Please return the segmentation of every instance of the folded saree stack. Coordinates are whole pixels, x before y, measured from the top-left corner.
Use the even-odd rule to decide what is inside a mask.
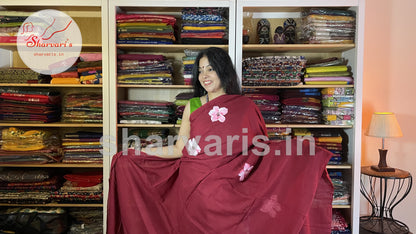
[[[249,98],[256,104],[260,111],[266,124],[274,124],[281,123],[281,105],[279,101],[279,96],[275,94],[271,94],[251,93],[247,93],[243,95]]]
[[[334,57],[331,58],[320,60],[312,63],[308,61],[306,67],[304,77],[304,84],[311,85],[342,85],[353,84],[352,74],[349,70],[349,68],[346,64],[346,60]]]
[[[60,93],[56,91],[52,91],[45,89],[21,89],[9,88],[0,88],[0,121],[15,122],[23,122],[27,121],[32,122],[40,122],[45,123],[59,121],[61,112],[61,102]]]
[[[118,72],[117,79],[119,84],[125,84],[148,85],[171,85],[173,82],[173,74],[172,61],[168,59],[163,55],[145,54],[118,54]]]
[[[350,197],[351,197],[349,185],[348,183],[345,179],[343,175],[343,172],[339,171],[329,171],[329,175],[331,179],[332,183],[334,187],[333,201],[332,204],[335,205],[349,205],[350,203]]]
[[[352,125],[354,122],[354,88],[342,87],[338,87],[336,88],[326,88],[321,90],[322,96],[323,115],[325,124],[332,125]]]
[[[17,41],[17,36],[20,26],[31,13],[29,12],[7,11],[0,11],[0,43],[16,43]]]
[[[23,204],[31,203],[39,204],[50,202],[51,194],[58,189],[61,183],[58,176],[53,175],[45,170],[33,169],[27,169],[23,170],[19,169],[5,169],[0,172],[0,203]]]
[[[70,93],[65,96],[64,100],[62,118],[62,122],[83,123],[102,123],[103,118],[102,115],[103,106],[102,99],[102,94],[94,92],[84,92],[80,93]]]
[[[185,107],[189,100],[190,99],[192,98],[194,94],[191,92],[182,92],[184,93],[179,93],[175,98],[175,102],[174,102],[176,107],[175,110],[175,114],[177,119],[176,124],[181,124],[183,114]]]
[[[103,193],[102,172],[87,172],[83,173],[71,174],[66,174],[63,176],[65,180],[62,187],[59,188],[59,190],[55,191],[51,194],[51,199],[56,202],[65,203],[102,203]]]
[[[69,211],[69,215],[71,218],[71,224],[69,228],[68,234],[79,234],[84,233],[82,234],[95,233],[103,233],[103,209],[97,208],[70,208]]]
[[[176,41],[174,27],[175,27],[176,19],[175,17],[170,15],[148,14],[127,14],[121,13],[116,15],[117,31],[117,44],[172,44]]]
[[[119,122],[122,123],[152,124],[175,123],[176,121],[175,116],[174,105],[172,102],[160,101],[141,101],[127,100],[123,100],[118,102]]]
[[[268,127],[267,128],[267,133],[269,140],[273,141],[277,141],[289,139],[291,138],[291,133],[292,129],[290,128],[269,127]]]
[[[59,162],[61,159],[61,154],[59,138],[55,133],[49,131],[36,129],[23,129],[12,127],[2,129],[1,136],[0,163],[44,163]]]
[[[78,74],[76,65],[74,65],[72,66],[63,72],[51,75],[50,84],[80,84],[79,74]]]
[[[3,68],[1,69],[0,70],[0,83],[38,83],[38,79],[39,73],[27,68]]]
[[[128,136],[123,135],[123,139],[129,139],[127,143],[128,148],[133,148],[137,149],[146,147],[150,145],[154,145],[167,146],[169,142],[168,141],[168,137],[170,133],[169,129],[165,128],[129,128],[128,131]],[[123,145],[123,147],[127,147],[125,146]],[[173,142],[170,143],[173,144]],[[121,133],[124,134],[126,133]]]
[[[102,136],[102,133],[86,131],[78,131],[64,134],[62,141],[63,158],[62,161],[64,163],[102,163],[102,152],[101,154],[102,146],[100,140]]]
[[[224,8],[183,8],[182,11],[181,40],[181,44],[228,44],[228,21],[226,11]]]
[[[243,85],[248,86],[292,86],[297,85],[301,83],[302,69],[305,68],[306,63],[306,59],[302,56],[263,56],[261,57],[248,57],[243,60],[243,68],[242,79]]]
[[[333,212],[332,217],[331,230],[331,234],[351,234],[351,229],[350,231],[349,226],[345,218],[342,213],[339,209],[334,209]]]
[[[279,94],[281,99],[282,107],[282,111],[281,122],[287,124],[318,124],[322,123],[322,113],[321,94],[319,89],[311,88],[309,89],[288,89],[282,90]]]
[[[355,12],[348,10],[335,9],[325,8],[311,8],[302,12],[301,39],[306,43],[317,44],[330,43],[334,44],[345,43],[354,43],[355,33]]]
[[[184,84],[187,85],[191,85],[192,83],[192,72],[195,60],[197,56],[199,51],[187,49],[184,50],[185,55],[182,59],[183,68],[183,72]]]

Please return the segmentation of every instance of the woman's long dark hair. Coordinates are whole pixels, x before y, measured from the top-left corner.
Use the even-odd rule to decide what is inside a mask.
[[[205,89],[202,86],[198,78],[199,74],[199,62],[202,57],[206,56],[211,66],[217,74],[226,93],[227,94],[241,94],[241,89],[239,84],[238,77],[233,64],[230,57],[227,52],[220,48],[216,47],[210,47],[199,52],[197,56],[194,64],[192,73],[193,75],[192,82],[194,89],[194,96],[199,97],[205,95],[206,93]]]

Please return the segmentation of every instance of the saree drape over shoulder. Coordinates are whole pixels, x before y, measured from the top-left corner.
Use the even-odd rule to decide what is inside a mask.
[[[144,154],[136,155],[134,150],[129,150],[127,154],[120,152],[113,157],[112,163],[108,204],[108,233],[178,233],[182,234],[211,233],[280,233],[284,234],[299,233],[330,233],[332,213],[332,202],[333,188],[326,169],[331,153],[306,141],[300,142],[293,140],[278,142],[270,142],[265,139],[266,128],[260,112],[250,99],[237,95],[223,95],[203,105],[190,115],[191,127],[190,140],[183,151],[183,156],[179,159],[165,159]],[[239,181],[238,173],[246,163],[253,165],[253,169],[243,182]]]

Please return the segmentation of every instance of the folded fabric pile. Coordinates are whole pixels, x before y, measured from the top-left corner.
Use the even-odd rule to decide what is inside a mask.
[[[341,129],[293,129],[293,135],[297,137],[313,137],[314,145],[324,148],[332,153],[332,156],[328,163],[328,164],[333,165],[338,165],[342,164],[346,162],[348,158],[348,137],[345,132]]]
[[[291,138],[291,133],[292,129],[290,128],[274,128],[268,127],[267,130],[267,132],[269,140],[273,141],[277,141],[289,139]]]
[[[60,145],[59,139],[57,135],[49,131],[34,129],[27,130],[13,127],[1,129],[1,136],[0,163],[43,163],[58,162],[61,160]]]
[[[282,111],[281,122],[287,124],[318,124],[322,123],[322,115],[321,94],[319,89],[311,88],[309,89],[285,89],[278,93],[281,99],[282,107]]]
[[[266,124],[274,124],[281,123],[281,105],[279,101],[279,96],[275,94],[253,93],[246,93],[243,95],[247,97],[250,99],[256,104],[260,111]]]
[[[90,234],[88,233],[94,234],[103,233],[103,209],[97,208],[70,208],[69,211],[69,216],[71,219],[71,224],[69,228],[68,234]]]
[[[0,70],[0,83],[38,83],[38,79],[39,73],[27,68],[3,68],[1,69]]]
[[[166,146],[169,144],[167,143],[173,144],[173,142],[167,142],[169,141],[168,137],[170,133],[169,129],[165,128],[129,128],[128,131],[128,136],[123,137],[123,139],[129,139],[127,143],[127,147],[137,149],[144,148],[150,145],[162,146]],[[123,146],[123,150],[126,150],[126,146],[124,144]]]
[[[335,205],[349,205],[350,203],[350,191],[349,189],[348,182],[345,180],[341,171],[329,171],[329,175],[333,184],[334,188],[333,200],[332,204]]]
[[[340,210],[336,209],[333,209],[332,217],[331,230],[331,234],[351,234],[351,229],[350,231],[349,226],[346,221],[343,215]]]
[[[102,203],[103,195],[103,185],[102,181],[103,177],[101,170],[97,172],[89,172],[73,174],[66,174],[63,176],[66,180],[61,188],[51,194],[51,199],[56,202],[65,203]]]
[[[125,84],[148,85],[172,85],[173,74],[172,61],[168,59],[163,55],[145,54],[118,54],[118,72],[117,79],[119,84]]]
[[[102,163],[102,155],[100,151],[102,147],[100,140],[102,136],[102,133],[87,131],[78,131],[76,132],[68,133],[64,134],[64,138],[62,139],[63,157],[62,163]]]
[[[192,71],[194,66],[195,60],[197,56],[199,51],[198,51],[186,49],[184,50],[185,56],[182,58],[183,70],[184,84],[187,85],[192,85]]]
[[[63,122],[84,123],[102,123],[103,119],[102,115],[103,111],[102,94],[94,92],[83,92],[81,93],[71,93],[66,95],[64,99],[62,118]]]
[[[182,120],[183,113],[186,105],[193,96],[194,94],[191,92],[185,92],[181,93],[180,92],[177,96],[176,94],[174,105],[175,103],[176,108],[175,109],[175,114],[177,119],[176,124],[181,124]]]
[[[346,64],[346,60],[334,57],[325,59],[313,62],[307,61],[304,77],[304,84],[311,85],[342,85],[353,84],[352,74],[349,70],[348,66]]]
[[[323,43],[354,43],[355,33],[355,12],[353,11],[340,9],[326,8],[309,8],[302,12],[301,39],[306,43]]]
[[[354,124],[354,88],[338,87],[336,88],[326,88],[321,90],[322,96],[323,115],[325,124],[332,125],[350,125]]]
[[[118,107],[119,119],[120,123],[126,123],[149,124],[176,123],[174,105],[172,102],[160,101],[141,101],[125,100],[118,102]]]
[[[81,53],[79,57],[79,61],[65,71],[57,74],[52,74],[50,83],[53,84],[102,84],[102,53]]]
[[[181,38],[182,44],[228,44],[228,25],[227,12],[225,8],[182,8],[182,15]]]
[[[21,25],[31,13],[29,12],[7,11],[0,11],[0,43],[16,43],[17,41],[17,36],[19,29]]]
[[[127,14],[121,13],[116,15],[117,31],[117,44],[172,44],[176,41],[174,27],[175,27],[176,19],[175,17],[170,15],[150,14]]]
[[[243,85],[250,86],[291,86],[301,84],[302,69],[304,69],[306,64],[306,59],[302,56],[263,56],[261,57],[248,57],[243,59],[243,64],[242,81]]]
[[[33,169],[5,169],[0,172],[0,203],[22,204],[29,203],[45,203],[49,202],[51,193],[59,188],[60,184],[59,178],[45,170]]]
[[[22,121],[39,122],[43,122],[43,123],[59,121],[61,112],[61,102],[60,93],[56,91],[51,91],[47,89],[26,89],[4,88],[0,88],[0,121],[17,122],[21,123]]]

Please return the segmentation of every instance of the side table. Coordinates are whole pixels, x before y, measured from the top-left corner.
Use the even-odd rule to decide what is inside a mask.
[[[368,201],[372,208],[371,215],[360,217],[360,228],[370,232],[371,233],[384,233],[382,234],[392,233],[396,234],[403,233],[409,233],[409,229],[407,225],[400,221],[393,218],[393,210],[410,192],[412,185],[412,177],[410,173],[396,168],[394,172],[379,172],[372,170],[370,166],[361,168],[361,187],[360,192]]]

